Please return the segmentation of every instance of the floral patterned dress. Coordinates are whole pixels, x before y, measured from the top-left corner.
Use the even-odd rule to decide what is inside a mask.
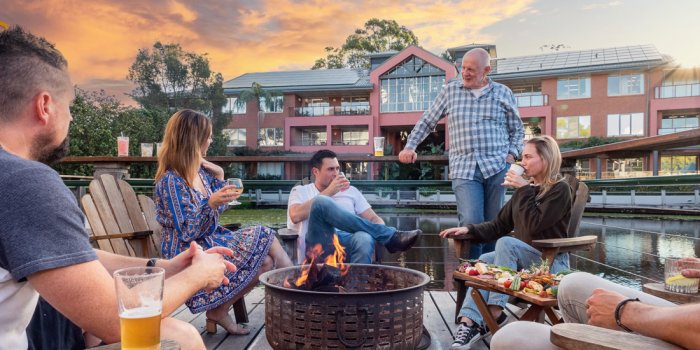
[[[219,225],[218,220],[225,207],[213,208],[207,203],[211,194],[224,186],[225,182],[216,178],[204,168],[200,168],[199,173],[207,193],[201,193],[188,185],[183,178],[170,169],[155,185],[157,220],[163,228],[161,252],[163,258],[169,259],[186,250],[193,240],[205,249],[217,246],[229,247],[234,253],[233,258],[225,257],[238,267],[236,272],[227,272],[226,275],[230,281],[230,285],[222,285],[211,293],[200,290],[185,303],[192,312],[197,313],[215,308],[232,299],[256,278],[274,239],[274,230],[263,226],[247,227],[234,232]]]

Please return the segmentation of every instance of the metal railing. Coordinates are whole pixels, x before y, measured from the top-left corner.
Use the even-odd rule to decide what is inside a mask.
[[[547,106],[548,104],[548,95],[539,93],[520,93],[515,95],[517,101],[518,107],[526,107]]]
[[[366,115],[371,115],[371,111],[370,106],[312,106],[308,107],[290,107],[289,115],[299,117],[331,116],[343,116]]]
[[[695,96],[700,96],[700,83],[692,83],[694,84],[672,85],[664,85],[655,87],[655,98],[659,99],[670,98],[688,97]]]
[[[700,211],[700,176],[696,175],[626,179],[614,179],[585,181],[591,189],[591,199],[588,208],[644,208],[673,209],[681,211]],[[447,207],[452,208],[456,206],[456,199],[450,181],[434,180],[352,180],[352,184],[361,191],[370,204],[382,206],[427,207]],[[242,199],[262,206],[286,206],[289,193],[293,186],[301,182],[297,180],[244,180],[245,192]],[[138,193],[152,195],[154,183],[152,179],[126,179]],[[64,183],[79,197],[86,193],[90,181],[83,179],[77,180],[65,179]],[[512,191],[508,190],[506,197],[510,197]]]

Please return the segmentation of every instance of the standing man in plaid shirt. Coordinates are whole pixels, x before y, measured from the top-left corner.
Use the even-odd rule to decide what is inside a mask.
[[[435,100],[413,129],[404,148],[398,156],[402,163],[413,163],[417,160],[416,148],[444,116],[448,117],[450,178],[456,197],[459,222],[460,226],[494,220],[503,204],[506,190],[502,185],[505,174],[509,167],[522,152],[524,135],[523,125],[518,112],[516,100],[511,90],[504,85],[494,82],[487,76],[491,70],[489,53],[481,48],[475,48],[466,53],[462,61],[461,80],[453,80],[443,87]],[[470,250],[470,258],[477,258],[482,254],[494,250],[494,242],[480,244],[472,244]]]

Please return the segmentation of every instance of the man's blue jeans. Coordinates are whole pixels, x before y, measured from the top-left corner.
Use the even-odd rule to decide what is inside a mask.
[[[508,166],[498,173],[488,178],[484,179],[481,171],[477,165],[473,180],[461,179],[453,179],[452,183],[452,187],[456,197],[459,224],[464,227],[469,224],[477,224],[495,219],[497,215],[504,203],[505,193],[505,189],[502,185]],[[486,243],[472,243],[470,246],[469,259],[475,259],[485,253],[493,251],[495,246],[495,242],[488,242]]]
[[[345,248],[351,263],[371,263],[374,255],[375,240],[383,245],[388,242],[395,232],[396,228],[374,223],[347,211],[336,204],[333,199],[322,195],[315,197],[310,210],[306,239],[307,250],[317,244],[321,244],[324,251],[323,257],[335,251],[332,242],[332,234],[337,234],[340,242]]]
[[[516,271],[530,267],[533,263],[538,265],[541,261],[541,252],[518,239],[510,236],[505,236],[497,240],[494,252],[484,254],[478,258],[489,264],[508,267]],[[483,318],[478,309],[471,296],[471,288],[468,289],[466,298],[459,313],[459,317],[467,317],[479,325],[483,325]],[[508,295],[497,293],[490,293],[482,290],[480,293],[488,305],[497,305],[504,309],[508,299]],[[556,273],[569,269],[569,257],[568,253],[561,253],[556,256],[552,264],[550,271]]]

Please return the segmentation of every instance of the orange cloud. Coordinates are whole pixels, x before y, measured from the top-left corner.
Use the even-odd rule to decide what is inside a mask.
[[[257,2],[246,0],[229,1],[219,0],[196,2],[169,0],[115,2],[110,0],[45,2],[38,3],[19,0],[6,1],[3,21],[19,25],[55,43],[68,59],[71,73],[77,84],[89,89],[105,88],[108,92],[120,94],[131,89],[125,78],[138,50],[151,46],[157,40],[166,43],[175,42],[181,44],[186,50],[208,54],[212,69],[223,74],[226,80],[244,73],[285,69],[308,69],[318,57],[323,57],[325,46],[340,46],[346,37],[371,18],[392,19],[414,31],[423,47],[438,54],[449,47],[475,42],[486,42],[493,39],[479,34],[483,29],[499,21],[527,11],[532,0],[506,0],[497,2],[440,0],[435,2],[388,0],[379,5],[372,1],[330,1],[264,0]]]

